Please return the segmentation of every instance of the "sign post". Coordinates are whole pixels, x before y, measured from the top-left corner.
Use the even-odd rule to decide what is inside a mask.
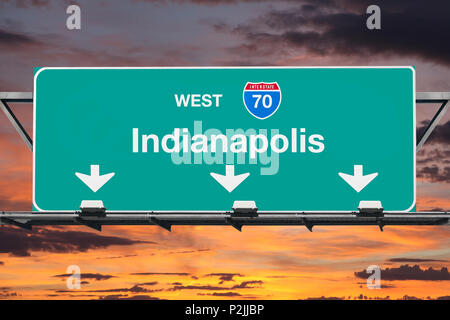
[[[386,210],[404,212],[412,210],[415,204],[415,71],[408,67],[324,67],[212,68],[41,68],[35,73],[33,169],[33,203],[35,211],[72,211],[77,209],[82,200],[102,200],[110,211],[228,211],[235,200],[253,200],[261,211],[354,211],[361,200],[380,200]]]

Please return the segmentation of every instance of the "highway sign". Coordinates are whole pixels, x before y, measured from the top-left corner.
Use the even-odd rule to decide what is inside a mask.
[[[78,209],[82,200],[102,200],[108,210],[153,211],[229,211],[235,200],[255,201],[260,211],[355,211],[361,200],[380,200],[387,211],[410,211],[415,205],[415,70],[409,67],[277,67],[181,68],[42,68],[36,70],[34,83],[33,207],[39,211],[70,211]]]

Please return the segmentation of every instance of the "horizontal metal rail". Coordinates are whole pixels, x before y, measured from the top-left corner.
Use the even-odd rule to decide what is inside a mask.
[[[216,226],[230,225],[240,231],[243,226],[305,226],[311,231],[314,226],[332,226],[347,225],[367,226],[372,225],[379,226],[382,231],[384,226],[397,225],[440,225],[449,224],[450,218],[450,212],[425,212],[403,213],[386,212],[379,214],[367,214],[356,212],[346,212],[342,213],[330,212],[259,212],[253,216],[247,216],[231,212],[212,212],[190,213],[181,212],[161,213],[146,213],[129,211],[98,214],[93,215],[75,211],[73,213],[37,212],[0,212],[0,224],[16,225],[30,230],[32,226],[55,225],[84,225],[100,231],[102,225],[157,225],[169,231],[173,225],[193,225]]]

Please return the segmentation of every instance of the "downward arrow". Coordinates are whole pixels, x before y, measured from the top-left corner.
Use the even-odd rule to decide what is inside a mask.
[[[114,173],[110,173],[102,175],[99,174],[99,165],[91,165],[90,167],[91,171],[90,175],[88,175],[76,172],[75,175],[82,181],[94,192],[96,192],[107,182],[116,174]]]
[[[224,175],[219,174],[215,173],[210,173],[213,178],[226,189],[230,193],[241,183],[250,175],[250,173],[246,173],[234,176],[235,169],[234,171],[234,165],[226,165],[226,174]]]
[[[339,176],[343,179],[355,190],[359,193],[362,190],[376,177],[378,176],[378,173],[369,174],[367,175],[363,175],[363,166],[361,165],[354,165],[354,175],[351,175],[339,172]]]

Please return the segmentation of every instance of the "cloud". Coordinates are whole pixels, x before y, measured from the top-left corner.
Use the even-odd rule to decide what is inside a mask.
[[[237,285],[235,285],[231,287],[226,287],[207,285],[176,285],[171,288],[168,289],[168,291],[192,290],[201,290],[216,291],[240,289],[247,289],[260,288],[261,286],[264,282],[260,280],[254,280],[250,281],[244,281]]]
[[[238,285],[233,286],[231,289],[242,289],[253,288],[257,288],[261,287],[264,282],[261,280],[253,280],[251,281],[245,281]]]
[[[17,45],[32,45],[37,44],[40,42],[36,40],[27,35],[19,33],[9,31],[2,29],[0,29],[0,45],[14,46]]]
[[[20,295],[16,292],[11,291],[11,287],[0,287],[0,299],[8,299],[16,297]]]
[[[184,276],[188,276],[191,274],[187,273],[183,273],[169,272],[144,272],[140,273],[130,273],[130,275],[171,275]]]
[[[162,289],[147,289],[139,285],[135,285],[129,288],[116,288],[106,289],[90,290],[78,291],[76,292],[95,293],[116,292],[121,292],[142,293],[146,293],[162,291]],[[58,290],[55,292],[60,293],[73,292],[73,290]]]
[[[157,281],[154,281],[150,282],[139,283],[136,285],[143,286],[150,286],[157,285],[158,283]]]
[[[170,254],[183,254],[196,253],[200,252],[211,251],[211,249],[199,249],[197,250],[192,250],[178,251],[174,251],[167,253]]]
[[[150,241],[141,241],[128,239],[123,237],[111,236],[105,236],[88,232],[45,229],[40,228],[29,232],[11,227],[0,228],[0,253],[8,253],[14,256],[30,256],[32,251],[41,251],[59,253],[66,253],[85,252],[91,249],[105,248],[116,245],[121,246],[125,246],[143,243],[154,243]]]
[[[229,288],[225,288],[217,286],[205,285],[185,285],[187,286],[180,285],[176,285],[173,287],[168,289],[168,291],[172,291],[189,290],[210,290],[214,291],[219,290],[229,290]]]
[[[441,35],[450,33],[450,22],[446,14],[450,9],[450,3],[446,0],[438,0],[432,5],[424,6],[422,0],[401,0],[395,1],[381,0],[376,3],[381,9],[381,30],[369,30],[366,26],[366,21],[369,16],[366,12],[367,7],[373,3],[367,0],[336,0],[328,1],[327,5],[320,5],[312,1],[302,1],[300,5],[281,10],[272,9],[247,23],[241,24],[235,27],[220,25],[215,25],[215,30],[221,29],[244,38],[242,44],[232,48],[233,52],[243,56],[248,54],[279,57],[282,53],[292,55],[299,54],[299,49],[318,56],[372,57],[378,55],[385,57],[394,55],[415,57],[441,64],[450,65],[450,43],[443,43]]]
[[[441,182],[450,183],[450,166],[445,166],[447,167],[440,168],[436,165],[431,165],[433,166],[426,166],[416,170],[416,177],[419,178],[423,178],[432,182]]]
[[[238,273],[211,273],[206,275],[207,276],[218,276],[221,284],[227,281],[234,281],[233,277],[243,277],[243,275]]]
[[[448,260],[427,259],[413,258],[392,258],[387,261],[394,262],[409,262],[413,263],[428,262],[448,262]]]
[[[427,140],[426,144],[438,143],[445,144],[450,144],[450,121],[447,121],[447,122],[441,125],[437,125]],[[423,126],[422,126],[417,129],[417,137],[421,137],[425,131],[427,123],[429,122],[422,122]]]
[[[446,267],[441,268],[441,270],[431,268],[425,269],[421,269],[419,265],[410,266],[408,265],[402,265],[397,268],[387,268],[381,270],[381,279],[386,281],[405,280],[414,280],[433,281],[450,280],[450,273]],[[367,279],[368,275],[365,269],[359,272],[355,272],[355,276],[363,279]]]
[[[323,296],[319,297],[311,297],[304,299],[307,300],[345,300],[345,298],[343,297],[328,297]]]
[[[0,265],[3,266],[4,264],[4,262],[2,261],[0,261]]]
[[[0,295],[0,299],[8,299],[13,298],[18,296],[19,295],[15,292],[11,292],[5,293],[1,292]]]
[[[116,276],[109,275],[105,275],[98,273],[81,273],[81,279],[93,279],[97,281],[107,280],[114,277]],[[67,278],[67,277],[72,276],[74,275],[72,274],[61,274],[57,275],[52,276],[54,277]]]
[[[437,148],[424,148],[418,153],[418,157],[416,161],[418,165],[424,165],[429,164],[435,162],[435,163],[444,164],[450,164],[450,149],[448,150],[441,150]]]
[[[209,296],[224,297],[231,297],[242,296],[242,295],[236,292],[216,292],[212,293],[198,293],[197,295],[201,296],[205,296],[205,295]]]
[[[127,255],[116,256],[104,257],[98,257],[95,259],[102,260],[115,259],[119,259],[131,257],[135,257],[138,255],[136,254],[131,254]]]
[[[17,7],[21,8],[38,7],[46,7],[50,4],[50,0],[0,0],[0,3],[12,3]]]
[[[130,296],[120,294],[118,295],[111,295],[103,296],[99,297],[99,300],[160,300],[159,298],[146,295],[139,295],[128,297]]]
[[[140,2],[155,3],[159,4],[164,3],[178,3],[182,4],[189,3],[208,6],[227,5],[249,2],[254,2],[275,1],[273,0],[219,0],[221,1],[213,0],[136,0],[134,1]],[[288,0],[283,0],[286,1]]]
[[[397,300],[421,300],[423,299],[413,296],[405,295],[401,298]]]

